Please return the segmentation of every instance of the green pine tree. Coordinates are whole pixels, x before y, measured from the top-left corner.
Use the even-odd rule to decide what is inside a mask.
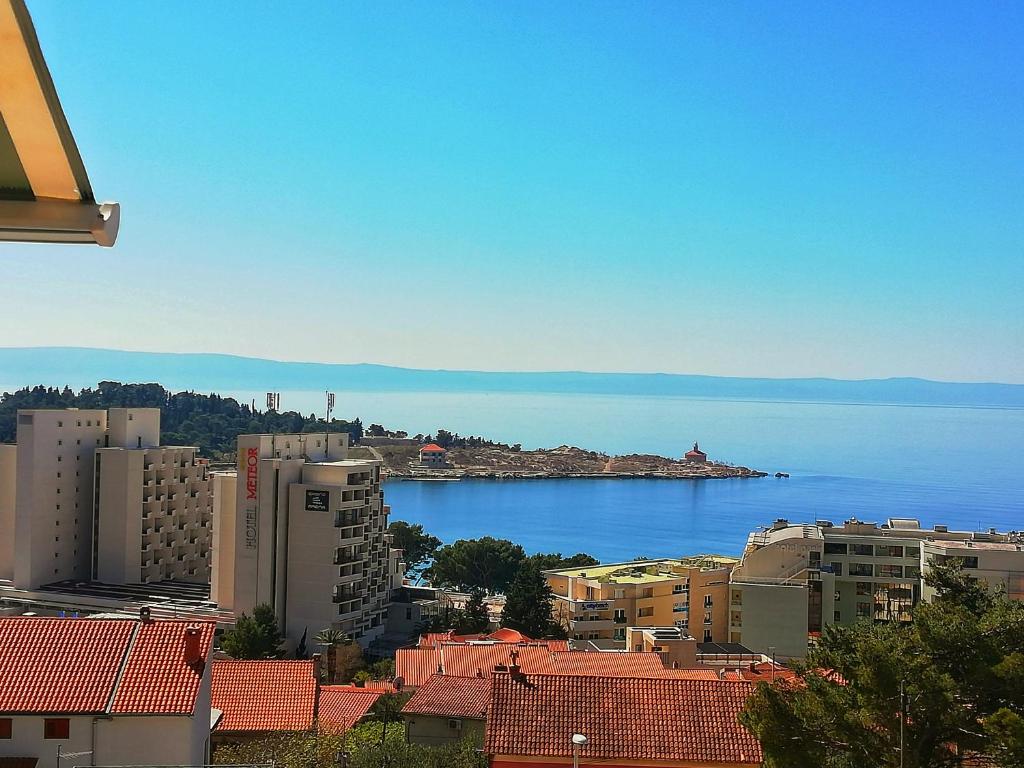
[[[225,632],[221,640],[221,649],[235,659],[274,659],[283,657],[282,644],[283,640],[273,608],[267,604],[260,604],[255,607],[252,617],[242,613],[237,620],[234,628]]]
[[[517,630],[534,639],[562,636],[562,629],[552,621],[553,593],[540,571],[527,561],[518,570],[506,594],[506,602],[502,619],[502,626]]]
[[[484,601],[486,594],[483,589],[475,588],[470,592],[470,597],[465,609],[461,613],[457,627],[458,633],[467,634],[484,633],[488,631],[490,624],[488,609]]]

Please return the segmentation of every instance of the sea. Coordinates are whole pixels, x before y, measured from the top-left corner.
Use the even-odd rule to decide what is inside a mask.
[[[641,479],[463,480],[456,482],[387,481],[384,498],[391,507],[391,519],[417,523],[446,542],[487,535],[515,540],[529,552],[587,553],[603,561],[710,553],[739,555],[749,533],[780,518],[795,522],[861,520],[881,523],[892,517],[917,518],[926,526],[942,523],[959,530],[1024,530],[1024,408],[924,406],[647,396],[501,393],[338,392],[334,415],[426,435],[440,428],[534,448],[572,445],[613,454],[648,453],[679,457],[697,441],[711,459],[767,471],[770,477],[751,479],[677,480]],[[281,392],[281,409],[324,415],[324,392]],[[266,393],[224,392],[261,407]]]

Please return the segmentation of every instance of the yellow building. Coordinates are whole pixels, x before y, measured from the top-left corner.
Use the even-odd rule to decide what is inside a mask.
[[[553,615],[574,640],[612,641],[625,644],[627,627],[679,627],[701,642],[726,642],[728,638],[728,601],[729,575],[737,559],[718,555],[700,555],[681,559],[648,560],[546,571],[545,576],[555,596]]]

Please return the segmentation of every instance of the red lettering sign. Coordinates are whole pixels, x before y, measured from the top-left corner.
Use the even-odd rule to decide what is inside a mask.
[[[247,500],[256,500],[257,496],[257,469],[259,457],[257,448],[249,448],[247,453],[246,470],[246,482]]]

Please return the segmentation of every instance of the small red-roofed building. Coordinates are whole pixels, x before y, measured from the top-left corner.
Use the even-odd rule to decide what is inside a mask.
[[[58,768],[56,753],[88,755],[88,765],[162,764],[167,765],[202,765],[208,763],[211,725],[211,651],[215,625],[211,622],[114,619],[0,617],[0,735],[0,762],[12,759],[32,761],[38,768]]]
[[[432,746],[439,746],[469,738],[478,744],[482,743],[487,709],[490,698],[490,680],[485,678],[470,678],[441,675],[432,675],[423,685],[419,687],[402,709],[402,717],[405,722],[407,742]]]
[[[685,460],[692,463],[705,464],[707,463],[707,454],[699,449],[698,443],[695,442],[692,450],[688,451],[684,455]]]
[[[376,688],[347,685],[321,686],[318,710],[318,725],[322,731],[344,732],[350,729],[371,711],[373,706],[381,696],[385,695],[385,691]]]
[[[592,677],[501,673],[492,677],[484,744],[492,768],[564,768],[573,764],[573,733],[586,736],[586,743],[578,748],[578,764],[617,768],[644,766],[648,768],[734,768],[760,766],[763,758],[759,741],[739,723],[738,717],[755,685],[746,681]]]
[[[438,469],[443,469],[451,467],[447,460],[447,451],[443,448],[435,443],[431,443],[420,448],[419,453],[419,464],[423,467]]]

